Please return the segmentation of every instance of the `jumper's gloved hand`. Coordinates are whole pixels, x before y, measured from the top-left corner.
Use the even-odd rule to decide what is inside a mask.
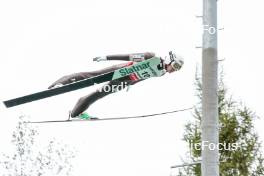
[[[93,58],[93,61],[98,61],[96,62],[102,61],[106,61],[107,60],[106,56],[102,56],[104,57],[97,57]]]
[[[79,76],[76,74],[72,74],[70,75],[64,76],[59,79],[53,83],[47,88],[49,89],[59,87],[63,85],[69,84],[74,82],[77,81],[77,80]]]

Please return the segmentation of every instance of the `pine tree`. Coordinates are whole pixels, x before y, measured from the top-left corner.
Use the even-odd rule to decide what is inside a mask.
[[[47,147],[42,149],[35,147],[35,141],[38,131],[30,125],[24,121],[24,116],[21,116],[15,131],[13,133],[12,138],[12,142],[14,149],[14,153],[10,155],[4,154],[0,157],[0,168],[2,176],[30,176],[61,175],[65,175],[70,176],[72,169],[71,159],[73,159],[75,154],[69,147],[53,140],[49,141]]]
[[[253,121],[257,119],[256,114],[243,104],[236,101],[230,96],[227,95],[227,90],[223,82],[223,73],[220,77],[218,93],[219,109],[219,142],[220,164],[220,176],[257,176],[264,175],[264,159],[261,152],[261,144],[258,136],[254,129]],[[201,147],[196,147],[201,145],[201,104],[202,92],[201,88],[202,86],[201,79],[196,75],[195,83],[197,96],[199,100],[195,108],[193,115],[195,120],[186,124],[185,128],[186,128],[183,140],[189,144],[189,159],[196,162],[201,156]],[[188,175],[201,176],[201,168],[200,164],[198,164],[179,169],[178,175]]]

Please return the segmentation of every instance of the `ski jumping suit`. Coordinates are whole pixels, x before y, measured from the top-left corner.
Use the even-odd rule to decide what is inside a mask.
[[[53,87],[57,84],[67,84],[84,79],[85,79],[106,73],[131,65],[135,62],[142,61],[148,59],[149,59],[155,56],[155,54],[151,52],[147,52],[145,53],[128,54],[124,55],[112,55],[106,56],[107,61],[108,60],[112,60],[129,61],[128,63],[125,63],[105,68],[97,71],[85,72],[76,73],[69,75],[63,77],[52,84],[49,88]],[[91,93],[86,96],[80,98],[73,109],[71,113],[71,117],[75,117],[86,110],[91,105],[98,100],[110,94],[115,92],[115,90],[111,90],[114,86],[113,85],[117,86],[125,83],[127,85],[132,85],[137,83],[141,81],[134,77],[134,75],[133,74],[128,76],[120,78],[116,80],[113,80],[109,82],[101,88]],[[160,69],[165,69],[164,62],[161,58],[161,62]],[[109,91],[109,88],[106,92],[104,88],[106,86],[111,89]],[[121,86],[119,87],[123,88],[125,87]]]

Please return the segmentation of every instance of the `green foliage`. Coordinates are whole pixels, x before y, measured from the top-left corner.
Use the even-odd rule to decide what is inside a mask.
[[[14,153],[10,155],[2,154],[0,161],[0,168],[2,176],[33,176],[58,175],[69,176],[72,170],[72,166],[70,162],[74,157],[74,152],[70,151],[68,146],[58,143],[53,140],[48,143],[47,147],[42,149],[36,145],[35,139],[38,134],[37,130],[27,123],[24,122],[24,118],[25,117],[21,116],[15,131],[13,133],[12,138],[12,142],[14,149]]]
[[[220,155],[220,176],[257,176],[264,175],[264,167],[263,163],[264,159],[261,152],[261,143],[259,142],[259,138],[257,134],[254,130],[253,122],[257,117],[250,109],[240,103],[236,102],[233,98],[227,96],[227,90],[224,85],[222,73],[221,73],[219,84],[218,96],[219,110],[219,143],[224,144],[224,147],[219,151]],[[197,75],[195,84],[196,88],[196,94],[199,100],[195,108],[193,116],[195,120],[186,124],[185,128],[186,128],[183,140],[189,144],[189,150],[190,160],[195,161],[201,157],[201,150],[197,150],[194,146],[201,143],[201,111],[202,86],[201,79]],[[201,176],[201,168],[200,163],[196,165],[190,166],[185,168],[181,168],[178,175],[188,175]]]

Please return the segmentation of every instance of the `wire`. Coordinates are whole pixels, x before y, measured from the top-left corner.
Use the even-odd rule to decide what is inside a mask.
[[[197,161],[190,163],[184,163],[179,165],[171,166],[171,169],[183,167],[188,166],[199,164],[201,164],[202,160],[197,160]]]
[[[190,108],[180,109],[178,110],[170,111],[159,113],[150,114],[144,115],[134,116],[120,117],[104,118],[93,117],[90,119],[84,120],[86,119],[73,119],[75,118],[65,120],[61,120],[47,121],[42,121],[28,122],[24,122],[27,123],[48,123],[65,122],[79,122],[90,121],[88,122],[95,121],[101,121],[118,120],[135,119],[140,118],[144,118],[148,117],[159,116],[161,115],[175,113],[185,111],[192,109],[194,108],[192,107]]]

